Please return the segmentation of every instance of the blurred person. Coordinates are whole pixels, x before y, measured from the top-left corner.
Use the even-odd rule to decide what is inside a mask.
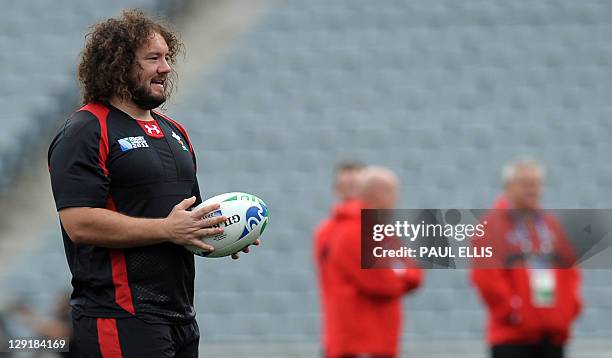
[[[334,185],[334,191],[339,203],[344,203],[354,199],[357,197],[358,191],[357,193],[359,175],[364,167],[363,163],[347,161],[339,164],[336,169]]]
[[[518,160],[507,165],[503,170],[504,194],[496,199],[495,207],[484,216],[481,222],[487,222],[484,237],[478,239],[476,246],[493,246],[494,265],[485,267],[474,261],[471,278],[488,310],[487,336],[492,358],[518,357],[525,358],[559,358],[564,356],[564,347],[569,338],[572,324],[579,315],[581,308],[579,269],[573,266],[575,258],[561,226],[551,214],[540,209],[541,185],[545,170],[534,160]]]
[[[394,173],[383,167],[367,167],[359,175],[357,186],[357,204],[346,210],[345,215],[337,218],[326,261],[325,266],[328,291],[325,323],[326,341],[326,357],[333,358],[392,358],[398,355],[402,320],[401,297],[414,290],[420,285],[422,278],[421,270],[414,268],[403,268],[361,269],[361,209],[394,209],[398,194],[398,183]]]
[[[321,343],[324,351],[327,351],[328,341],[327,330],[329,314],[328,295],[333,290],[329,287],[329,281],[326,277],[330,274],[327,269],[327,258],[329,251],[330,240],[333,236],[338,223],[343,221],[347,214],[355,210],[359,210],[360,204],[356,198],[357,194],[357,182],[363,166],[360,162],[345,161],[338,164],[335,170],[334,181],[334,193],[338,201],[335,204],[329,217],[321,222],[317,227],[314,234],[313,257],[317,273],[318,286],[320,296],[321,316],[323,320],[321,336]]]
[[[70,303],[70,299],[69,294],[61,294],[58,298],[51,316],[46,318],[41,316],[26,305],[22,303],[17,304],[13,307],[13,311],[21,317],[25,325],[38,337],[48,339],[67,339],[70,343],[72,334],[72,327]],[[62,352],[58,355],[65,357],[71,357],[71,352]]]
[[[73,354],[80,357],[198,357],[199,336],[193,303],[195,271],[193,254],[182,246],[191,245],[210,252],[214,248],[201,242],[200,238],[222,232],[224,228],[218,226],[226,217],[202,218],[220,206],[213,204],[195,211],[189,209],[201,202],[194,151],[184,128],[178,123],[154,110],[168,99],[176,78],[172,67],[182,47],[176,34],[160,21],[138,10],[126,10],[119,17],[107,19],[94,25],[88,35],[78,68],[78,74],[84,106],[70,116],[51,143],[48,158],[53,194],[59,215],[65,250],[72,276],[71,308],[74,331]]]

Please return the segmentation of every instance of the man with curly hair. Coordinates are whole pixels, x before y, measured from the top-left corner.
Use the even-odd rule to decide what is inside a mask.
[[[188,210],[202,201],[196,176],[196,159],[186,131],[179,123],[153,110],[163,104],[170,94],[175,77],[172,67],[182,46],[177,37],[161,22],[137,10],[127,10],[119,17],[105,20],[95,25],[87,36],[78,71],[84,105],[67,120],[51,143],[48,156],[52,187],[60,222],[66,254],[72,275],[73,292],[71,298],[74,334],[70,352],[80,357],[198,357],[199,333],[193,304],[195,271],[193,254],[182,246],[191,245],[210,251],[212,247],[201,242],[199,238],[224,231],[219,225],[226,217],[203,218],[218,207],[218,203],[195,211]]]

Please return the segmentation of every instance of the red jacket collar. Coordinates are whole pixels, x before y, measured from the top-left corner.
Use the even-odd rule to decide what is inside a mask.
[[[363,201],[356,199],[351,199],[336,204],[333,209],[333,217],[336,219],[343,219],[352,218],[360,216],[361,210],[364,206]]]

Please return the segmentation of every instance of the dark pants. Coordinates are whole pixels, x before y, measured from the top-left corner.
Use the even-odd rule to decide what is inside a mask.
[[[548,340],[544,340],[536,344],[506,344],[493,346],[491,350],[491,357],[494,358],[564,358],[564,347],[551,344]]]
[[[83,316],[73,321],[73,340],[70,346],[70,353],[72,357],[87,358],[117,357],[128,358],[198,358],[199,330],[196,321],[184,325],[154,324],[146,323],[137,318],[95,318]]]

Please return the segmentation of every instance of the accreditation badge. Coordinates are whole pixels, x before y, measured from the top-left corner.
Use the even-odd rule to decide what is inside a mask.
[[[549,264],[540,258],[530,259],[532,268],[528,270],[531,289],[531,299],[533,306],[541,308],[552,307],[555,303],[556,281],[556,274],[554,269],[551,269]]]

